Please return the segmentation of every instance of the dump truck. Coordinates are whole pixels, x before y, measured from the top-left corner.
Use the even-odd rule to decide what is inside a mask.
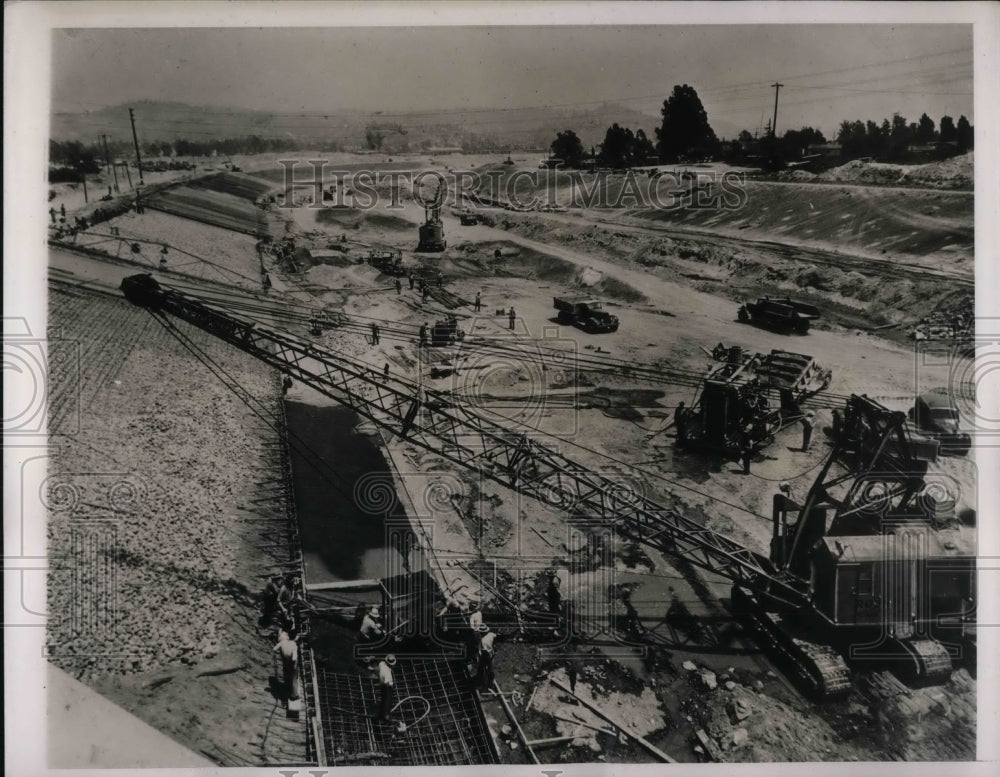
[[[965,456],[972,446],[972,439],[970,434],[959,429],[960,414],[953,400],[945,390],[939,389],[918,396],[908,414],[921,433],[939,441],[942,455]]]
[[[588,333],[607,333],[617,331],[619,324],[619,318],[603,310],[601,302],[595,299],[574,300],[556,297],[553,298],[554,306],[558,312],[557,321],[562,324],[571,324]]]
[[[788,298],[771,298],[766,296],[754,302],[746,302],[738,309],[738,320],[743,323],[751,323],[780,331],[793,332],[801,335],[809,331],[810,322],[820,317],[820,310],[811,304],[795,301]]]

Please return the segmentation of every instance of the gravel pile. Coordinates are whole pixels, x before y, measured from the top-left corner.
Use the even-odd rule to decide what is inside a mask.
[[[128,349],[123,365],[90,396],[82,396],[82,428],[53,457],[48,485],[50,556],[58,561],[50,578],[48,643],[55,662],[79,677],[146,671],[211,658],[224,647],[226,626],[252,606],[259,581],[245,572],[257,528],[238,512],[254,497],[255,482],[275,477],[264,469],[275,453],[264,446],[275,437],[241,400],[159,327],[143,333],[119,331],[102,309],[108,305],[128,313],[127,303],[95,299],[91,310],[102,325],[89,329],[84,321],[73,328],[75,337],[99,339],[105,357],[82,362],[81,372],[101,371],[105,360],[120,363],[110,351]],[[185,326],[186,333],[252,396],[260,398],[271,413],[276,409],[277,386],[270,368],[210,337]],[[52,326],[59,326],[59,307],[53,306]]]

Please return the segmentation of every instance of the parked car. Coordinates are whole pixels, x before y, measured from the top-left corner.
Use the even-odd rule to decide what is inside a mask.
[[[939,389],[922,394],[916,398],[914,406],[908,413],[920,432],[939,440],[941,444],[940,450],[944,455],[965,456],[972,446],[971,434],[960,430],[960,414],[951,397],[946,391]]]

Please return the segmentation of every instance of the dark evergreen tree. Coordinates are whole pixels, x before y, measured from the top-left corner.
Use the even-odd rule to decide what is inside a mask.
[[[658,153],[662,161],[675,161],[681,158],[709,156],[718,153],[719,141],[709,123],[707,114],[694,88],[685,84],[675,86],[671,95],[663,104],[661,111],[662,121],[661,127],[656,130]]]

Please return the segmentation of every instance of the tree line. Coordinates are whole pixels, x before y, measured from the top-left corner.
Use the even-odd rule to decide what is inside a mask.
[[[956,124],[952,116],[943,116],[938,127],[925,112],[917,122],[907,122],[906,118],[897,113],[890,119],[886,118],[879,124],[873,121],[843,121],[838,129],[837,140],[841,145],[843,155],[852,158],[869,156],[890,161],[902,159],[913,144],[954,143],[959,154],[974,148],[974,128],[963,114]]]
[[[603,142],[588,155],[576,133],[570,129],[558,132],[550,147],[552,157],[568,168],[581,168],[589,161],[598,166],[620,169],[658,162],[681,162],[709,158],[737,161],[751,157],[764,159],[766,166],[781,167],[806,155],[810,146],[827,143],[827,139],[820,130],[810,127],[789,130],[779,137],[769,134],[759,140],[746,129],[735,139],[725,143],[719,140],[709,123],[707,114],[694,88],[685,84],[676,86],[661,107],[661,125],[655,129],[656,144],[640,129],[633,131],[616,123],[607,129]],[[913,144],[952,143],[959,154],[973,148],[974,130],[964,115],[955,123],[951,116],[942,116],[939,129],[925,112],[917,122],[908,123],[899,113],[877,125],[874,121],[843,121],[835,138],[841,147],[841,158],[845,160],[868,156],[885,161],[903,161]]]

